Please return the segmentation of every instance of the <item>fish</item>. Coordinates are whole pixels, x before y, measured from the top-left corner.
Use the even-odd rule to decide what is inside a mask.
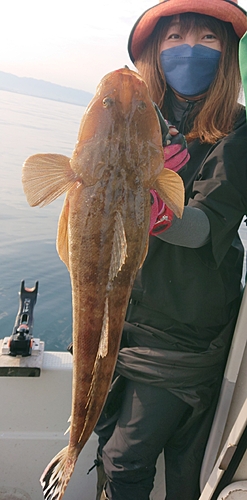
[[[61,500],[74,469],[78,456],[94,429],[100,415],[109,391],[118,354],[127,306],[135,277],[148,252],[150,209],[150,189],[155,189],[164,201],[178,217],[182,217],[184,202],[184,187],[181,177],[164,167],[164,157],[160,124],[146,84],[139,74],[125,67],[111,72],[104,76],[96,89],[96,93],[83,115],[76,144],[71,158],[60,154],[41,153],[30,156],[24,163],[22,173],[23,190],[30,206],[45,206],[66,192],[64,203],[59,219],[56,244],[58,253],[70,273],[72,292],[73,348],[72,408],[69,432],[69,444],[56,455],[45,469],[40,480],[45,500]]]

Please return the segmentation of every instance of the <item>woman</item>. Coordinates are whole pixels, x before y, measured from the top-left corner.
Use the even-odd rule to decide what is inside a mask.
[[[179,129],[180,135],[173,135],[171,147],[165,148],[166,167],[178,170],[185,184],[185,208],[182,220],[178,220],[166,207],[155,191],[151,192],[153,201],[150,227],[150,243],[148,255],[135,281],[126,317],[123,338],[116,369],[119,392],[114,394],[122,395],[119,409],[109,400],[97,427],[106,480],[103,497],[115,500],[148,500],[153,484],[157,457],[164,449],[166,472],[166,500],[195,500],[199,498],[199,474],[204,451],[213,416],[225,362],[238,311],[241,291],[243,248],[237,233],[241,220],[247,209],[247,133],[244,108],[237,103],[240,87],[240,78],[238,62],[238,42],[247,29],[246,13],[238,5],[236,0],[166,0],[146,11],[136,22],[129,39],[129,55],[147,84],[152,98],[166,118]],[[176,142],[182,132],[186,136],[190,160],[181,168],[181,149]]]

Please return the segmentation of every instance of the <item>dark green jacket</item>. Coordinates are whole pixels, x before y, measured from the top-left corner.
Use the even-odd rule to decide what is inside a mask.
[[[210,402],[212,390],[222,373],[237,315],[241,290],[241,281],[244,249],[238,235],[238,229],[243,217],[247,212],[247,131],[244,108],[233,131],[215,145],[201,144],[196,140],[189,144],[191,158],[188,164],[179,172],[184,181],[186,192],[186,204],[199,208],[205,212],[210,222],[211,231],[210,240],[206,245],[198,249],[187,248],[166,243],[157,237],[151,237],[148,255],[135,281],[126,318],[123,337],[126,344],[120,351],[116,371],[129,378],[144,381],[167,388],[199,410],[205,408]]]

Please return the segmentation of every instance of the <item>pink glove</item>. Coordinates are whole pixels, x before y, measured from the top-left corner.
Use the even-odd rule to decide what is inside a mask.
[[[165,162],[164,167],[177,172],[190,160],[190,155],[188,151],[185,137],[181,134],[178,131],[174,126],[167,122],[169,128],[169,132],[166,137],[166,141],[167,145],[164,148],[164,156]]]
[[[188,152],[187,148],[181,151],[181,146],[178,144],[171,144],[171,145],[164,147],[164,158],[165,160],[164,167],[174,171],[177,172],[188,162],[190,158],[190,154]]]

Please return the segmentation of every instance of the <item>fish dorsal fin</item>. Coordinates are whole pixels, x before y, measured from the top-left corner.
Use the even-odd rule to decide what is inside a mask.
[[[108,354],[108,350],[109,330],[109,315],[108,296],[105,301],[105,304],[103,321],[100,339],[97,357],[98,359],[99,357],[103,358]]]
[[[29,157],[24,163],[22,173],[23,188],[28,202],[31,206],[44,206],[52,202],[62,194],[70,189],[74,183],[78,180],[77,176],[70,166],[70,159],[64,155],[54,154],[37,154]]]
[[[70,423],[69,427],[67,429],[64,433],[64,435],[65,435],[70,432],[71,426],[72,417],[71,414],[68,420],[68,423]]]
[[[57,238],[56,247],[57,245],[57,251],[61,260],[64,262],[68,269],[69,271],[69,261],[68,238],[68,226],[69,206],[69,202],[67,197],[66,196],[63,206],[59,219],[58,225]]]
[[[124,264],[126,260],[127,254],[127,243],[125,231],[122,217],[119,211],[116,212],[114,230],[113,243],[111,255],[111,259],[109,271],[109,282],[112,282],[119,272]]]
[[[153,187],[158,193],[161,198],[167,205],[175,214],[178,218],[182,217],[184,205],[184,185],[181,177],[176,173],[171,170],[164,168],[157,178]]]

